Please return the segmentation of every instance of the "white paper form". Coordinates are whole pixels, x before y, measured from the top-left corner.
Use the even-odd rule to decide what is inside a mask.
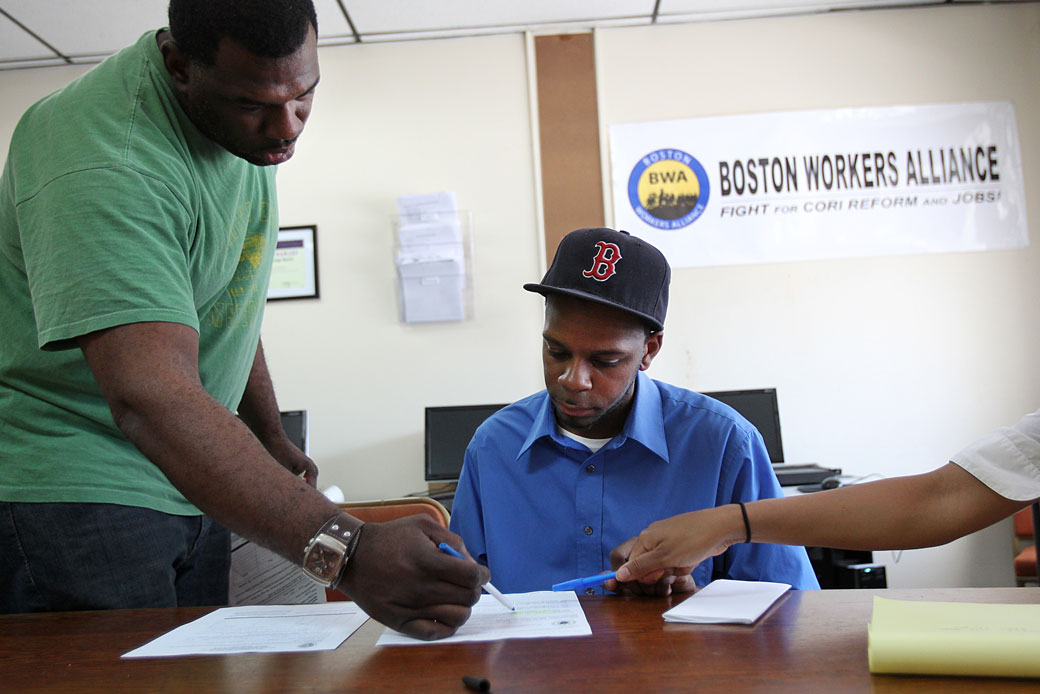
[[[403,249],[426,254],[439,254],[451,253],[462,244],[462,236],[461,223],[453,212],[451,217],[441,221],[414,223],[403,223],[398,230],[398,241]]]
[[[435,227],[440,230],[453,229],[459,239],[452,241],[403,240],[407,235],[410,239],[429,238],[433,235],[424,235],[418,232],[414,234],[402,227],[400,231],[402,240],[395,258],[395,263],[401,276],[404,277],[415,272],[408,267],[425,263],[451,263],[452,265],[434,269],[438,274],[465,275],[465,249],[461,237],[461,229],[459,225],[436,224],[434,225],[415,225],[427,228]]]
[[[517,609],[513,613],[496,601],[491,595],[483,594],[473,609],[470,619],[452,636],[435,641],[425,641],[406,636],[388,628],[377,641],[377,646],[392,645],[424,645],[471,641],[486,641],[513,638],[532,638],[588,636],[592,631],[574,591],[566,592],[539,591],[507,595]]]
[[[706,624],[752,624],[782,595],[791,588],[789,584],[759,581],[741,581],[725,579],[717,579],[678,605],[663,613],[664,621]]]
[[[319,604],[282,606],[273,605],[221,608],[185,625],[181,626],[122,656],[128,658],[224,654],[258,652],[262,653],[331,650],[336,648],[369,618],[353,601]]]
[[[404,321],[410,322],[457,321],[465,319],[465,310],[462,291],[465,286],[465,278],[460,262],[449,260],[431,260],[406,263],[398,266],[402,294]]]
[[[454,191],[444,191],[436,193],[398,196],[396,203],[398,213],[402,219],[403,223],[429,222],[447,218],[455,218],[457,210],[457,197]]]
[[[269,604],[285,605],[290,604],[322,603],[326,601],[324,588],[310,579],[302,572],[298,563],[290,562],[271,551],[233,533],[231,537],[231,563],[229,575],[229,606]]]

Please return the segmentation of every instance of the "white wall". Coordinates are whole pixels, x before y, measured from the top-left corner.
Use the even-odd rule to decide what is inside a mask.
[[[1034,4],[881,11],[604,31],[595,35],[602,127],[616,123],[814,108],[1009,100],[1015,105],[1023,155],[1032,246],[1023,250],[675,270],[664,351],[651,371],[656,377],[700,390],[777,386],[786,457],[789,462],[817,462],[856,474],[899,475],[933,469],[970,441],[1040,406],[1040,333],[1036,319],[1040,288],[1040,195],[1035,184],[1040,178],[1040,7]],[[892,587],[1010,584],[1011,532],[1007,522],[943,548],[904,553],[898,565],[888,553],[879,553]]]
[[[397,496],[425,489],[422,473],[424,406],[508,402],[541,388],[539,346],[541,301],[520,286],[540,277],[524,37],[510,36],[320,49],[322,78],[314,111],[294,159],[279,171],[281,218],[283,225],[318,223],[321,301],[270,302],[262,335],[282,408],[310,410],[312,453],[322,469],[321,485],[337,483],[351,500]],[[404,324],[398,319],[391,220],[397,195],[447,190],[456,190],[460,208],[472,211],[475,236],[475,320],[453,324]]]
[[[665,349],[650,371],[654,377],[702,390],[773,386],[779,390],[785,448],[791,461],[815,461],[855,472],[893,475],[930,469],[974,438],[1040,405],[1040,328],[1032,321],[1040,291],[1040,259],[1036,245],[1040,198],[1027,184],[1040,176],[1040,96],[1034,82],[1040,71],[1040,6],[950,7],[610,30],[596,34],[602,120],[613,123],[804,108],[1011,99],[1017,110],[1034,246],[1024,251],[882,258],[675,271]],[[282,225],[318,224],[321,300],[269,303],[263,337],[282,408],[310,410],[312,451],[322,470],[321,485],[338,484],[351,499],[393,496],[421,489],[423,406],[509,401],[541,388],[538,339],[542,302],[519,286],[540,276],[525,51],[521,35],[319,49],[323,74],[314,112],[294,159],[279,170]],[[461,207],[474,211],[477,319],[460,324],[404,325],[397,320],[391,221],[396,195],[457,190]],[[905,553],[899,564],[883,553],[892,586],[1010,585],[1010,529],[1006,524],[943,548]],[[82,73],[83,67],[0,72],[0,137],[6,142],[19,115],[31,102]],[[698,78],[690,87],[677,91],[671,78],[692,69]]]

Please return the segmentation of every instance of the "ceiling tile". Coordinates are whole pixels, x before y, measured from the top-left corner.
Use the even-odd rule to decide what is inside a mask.
[[[167,23],[166,12],[168,0],[91,0],[87,2],[71,2],[59,0],[0,0],[0,7],[65,55],[106,54],[114,52],[136,41],[145,31],[163,26]]]
[[[4,15],[0,14],[0,61],[52,57],[56,55]],[[5,4],[0,6],[6,9]]]
[[[319,45],[340,45],[354,42],[354,34],[341,8],[342,3],[364,41],[382,42],[518,32],[528,30],[538,34],[586,31],[595,26],[625,26],[649,23],[657,0],[529,0],[522,2],[491,0],[314,0],[319,22]],[[135,41],[143,32],[166,24],[166,0],[0,0],[0,7],[74,62],[95,62]],[[850,8],[927,4],[941,4],[941,0],[745,0],[660,0],[658,20],[661,24],[738,17],[792,14]],[[63,65],[46,46],[0,14],[0,70],[48,61]]]
[[[413,0],[342,0],[360,34],[396,33],[482,27],[523,27],[533,25],[562,23],[598,18],[649,17],[652,13],[655,0],[570,0],[564,3],[557,0],[526,0],[522,3],[505,0],[439,0],[435,2],[417,2]]]
[[[506,25],[482,29],[478,33],[471,29],[451,29],[408,32],[392,32],[363,35],[363,42],[368,43],[376,43],[400,41],[423,40],[472,36],[482,36],[530,31],[536,35],[578,33],[589,31],[594,27],[615,27],[649,25],[649,17],[640,17],[636,18],[625,18],[591,21],[576,21],[571,23]],[[335,45],[335,38],[328,38],[328,45]]]
[[[145,31],[166,25],[168,0],[92,0],[88,3],[65,0],[0,0],[0,6],[27,27],[64,54],[74,56],[73,62],[96,62],[132,43]],[[0,14],[0,61],[54,56],[44,45]],[[321,33],[350,34],[350,28],[336,0],[314,0]]]
[[[319,46],[325,36],[337,36],[352,35],[350,27],[337,1],[333,0],[313,0],[318,19]]]
[[[915,4],[928,4],[928,0],[742,0],[738,2],[729,2],[725,0],[660,0],[659,17],[664,18],[670,15],[695,15],[702,14],[712,16],[748,16],[768,14],[788,14],[827,11],[833,9],[843,9]],[[941,4],[942,0],[933,0],[933,4]]]

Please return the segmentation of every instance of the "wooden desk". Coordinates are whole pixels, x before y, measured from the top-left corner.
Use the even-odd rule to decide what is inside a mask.
[[[871,676],[867,663],[867,626],[874,594],[899,599],[1018,603],[1040,603],[1040,588],[794,591],[787,595],[755,626],[706,626],[665,624],[659,615],[673,603],[670,599],[597,596],[580,598],[594,633],[589,637],[374,648],[383,626],[370,620],[337,650],[315,653],[184,657],[164,659],[120,660],[119,655],[205,613],[207,609],[166,609],[0,616],[0,692],[146,693],[155,692],[206,694],[217,692],[465,692],[460,677],[465,674],[487,677],[498,694],[596,692],[676,692],[721,693],[758,692],[804,694],[931,692],[939,693],[1037,692],[1037,680],[888,676]]]

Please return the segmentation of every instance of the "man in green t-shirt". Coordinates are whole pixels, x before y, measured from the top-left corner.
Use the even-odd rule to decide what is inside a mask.
[[[314,5],[308,0],[171,0],[169,28],[153,32],[29,109],[16,127],[0,183],[0,529],[0,612],[212,604],[227,601],[228,528],[302,564],[314,579],[345,589],[373,618],[426,639],[448,635],[466,620],[488,572],[438,551],[437,542],[462,543],[441,526],[419,519],[363,526],[316,491],[317,467],[284,436],[260,341],[260,328],[278,227],[273,165],[289,160],[308,117],[319,78]]]

